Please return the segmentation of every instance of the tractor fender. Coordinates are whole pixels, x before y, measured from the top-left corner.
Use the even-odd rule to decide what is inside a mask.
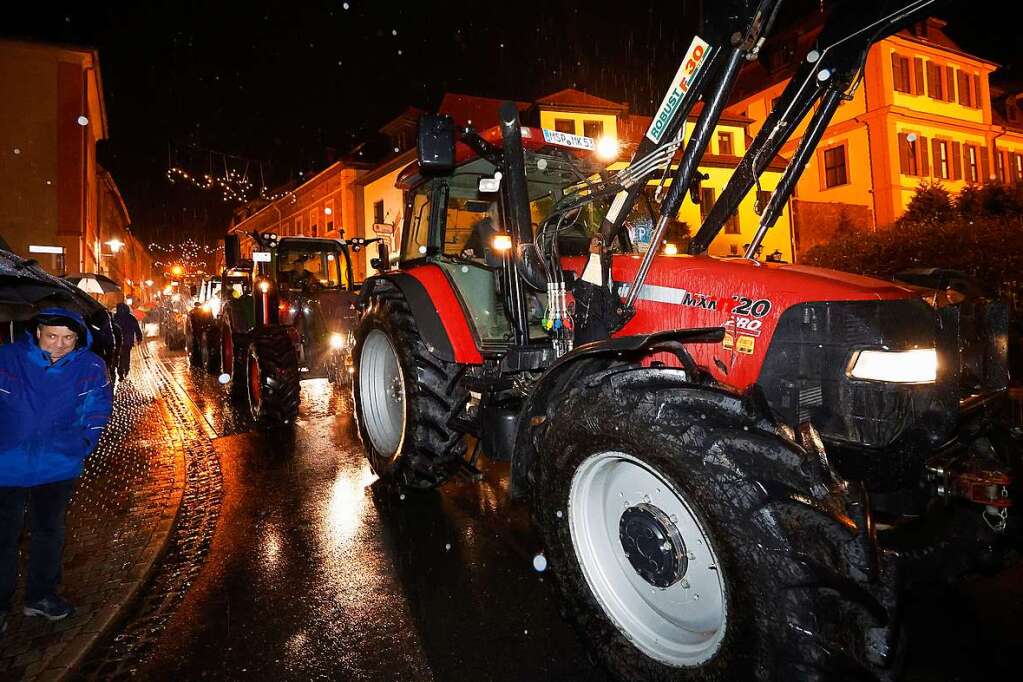
[[[570,388],[571,384],[587,376],[621,364],[638,355],[642,355],[652,350],[667,350],[688,357],[681,345],[691,343],[719,343],[724,336],[724,327],[668,330],[649,334],[617,337],[589,343],[577,347],[554,362],[544,373],[535,385],[520,413],[517,426],[515,446],[511,469],[512,478],[511,494],[516,497],[524,493],[530,485],[530,471],[537,455],[532,441],[531,430],[537,420],[544,420],[549,406],[557,403],[562,392]],[[687,373],[675,372],[679,376],[692,375],[692,366]]]
[[[406,272],[392,272],[371,278],[365,282],[360,293],[359,308],[366,306],[376,290],[389,284],[399,290],[408,304],[419,332],[429,352],[442,361],[463,364],[482,364],[482,357],[467,320],[466,314],[456,292],[440,268],[434,265],[423,265]]]

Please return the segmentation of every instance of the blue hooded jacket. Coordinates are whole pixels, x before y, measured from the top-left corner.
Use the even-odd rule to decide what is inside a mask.
[[[51,365],[51,356],[40,348],[34,334],[30,332],[18,343],[0,345],[0,486],[32,486],[75,478],[81,474],[84,460],[95,448],[112,410],[112,389],[103,360],[88,349],[92,339],[87,325],[76,312],[58,308],[42,310],[39,315],[58,315],[74,320],[85,333],[84,343]]]

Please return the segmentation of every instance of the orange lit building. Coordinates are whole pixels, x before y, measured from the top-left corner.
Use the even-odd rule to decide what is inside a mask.
[[[876,44],[868,54],[864,76],[852,99],[842,103],[796,188],[791,204],[795,242],[798,252],[822,242],[841,229],[869,229],[890,225],[903,213],[916,188],[923,182],[936,181],[955,194],[967,184],[993,179],[1008,181],[1023,178],[1023,117],[1014,94],[1001,92],[993,110],[989,78],[998,65],[961,50],[946,34],[943,21],[931,18]],[[746,68],[737,87],[737,97],[728,111],[754,119],[749,131],[754,135],[795,69],[795,61],[810,49],[820,29],[818,25],[770,41],[760,60]],[[803,131],[799,129],[782,151],[782,156],[792,153]]]
[[[93,50],[53,44],[0,40],[0,83],[17,84],[0,99],[0,229],[0,234],[18,255],[35,258],[52,273],[99,271],[99,262],[95,248],[99,235],[97,167],[95,149],[97,142],[107,138],[107,126],[98,53]]]

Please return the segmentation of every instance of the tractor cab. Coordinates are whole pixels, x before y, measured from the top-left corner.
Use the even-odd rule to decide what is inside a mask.
[[[407,167],[399,177],[396,185],[404,191],[404,222],[399,257],[400,269],[412,271],[426,264],[437,266],[456,292],[468,316],[477,345],[484,351],[501,352],[515,340],[514,322],[509,315],[515,282],[508,276],[513,247],[509,215],[512,210],[502,185],[501,160],[488,142],[501,140],[497,127],[480,135],[479,151],[459,142],[455,149],[455,166],[440,174],[417,162]],[[589,150],[548,142],[541,129],[522,128],[522,141],[529,219],[537,243],[547,244],[557,259],[586,256],[592,239],[597,236],[612,198],[587,203],[551,222],[551,213],[568,196],[586,194],[600,179],[601,164]],[[541,287],[523,290],[528,322],[528,340],[536,341],[548,338],[544,315],[549,312],[548,291]],[[624,230],[614,249],[619,252],[631,252],[630,230]],[[629,226],[651,220],[639,205]],[[586,138],[569,140],[577,145],[592,147],[593,141]]]

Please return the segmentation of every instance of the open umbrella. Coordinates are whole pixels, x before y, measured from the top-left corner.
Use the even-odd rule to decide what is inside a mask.
[[[108,277],[98,273],[84,273],[65,277],[65,279],[78,287],[88,293],[102,294],[122,291],[120,285]]]
[[[102,310],[102,306],[79,289],[64,280],[46,272],[35,261],[24,259],[12,253],[0,249],[0,321],[31,319],[39,309],[52,306],[68,307],[87,317],[98,310]]]

